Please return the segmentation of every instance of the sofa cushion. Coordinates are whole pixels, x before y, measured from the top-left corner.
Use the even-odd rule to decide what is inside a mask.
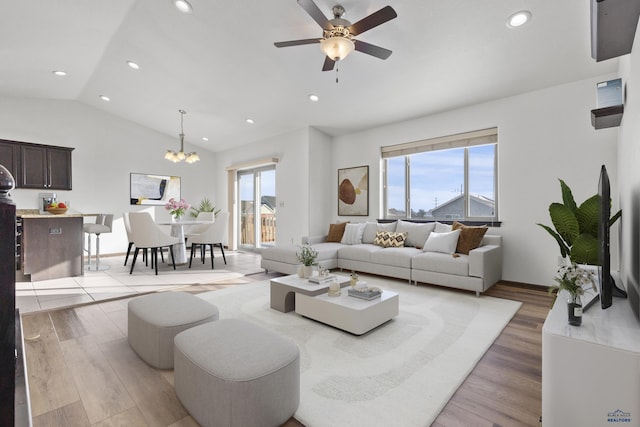
[[[341,241],[342,244],[350,245],[357,244],[361,244],[365,225],[365,223],[354,223],[352,224],[350,223],[346,225],[344,234],[343,235]]]
[[[455,257],[449,254],[434,252],[424,252],[411,258],[411,268],[415,270],[421,270],[447,274],[451,274],[461,276],[468,276],[469,270],[469,257],[466,255],[460,255]]]
[[[453,224],[452,229],[455,230],[460,229],[461,231],[456,250],[457,253],[468,255],[470,251],[479,247],[485,234],[488,229],[486,226],[467,226],[456,221]]]
[[[311,245],[318,253],[316,260],[321,261],[335,259],[337,258],[338,251],[343,245],[339,243],[329,242],[325,242],[323,243],[319,243]]]
[[[421,250],[410,247],[390,247],[371,253],[371,262],[381,265],[385,265],[397,267],[410,268],[411,266],[411,257],[421,253]]]
[[[378,229],[377,228],[378,224],[374,222],[366,222],[365,225],[363,232],[362,243],[371,244],[373,244],[373,240],[374,240]]]
[[[450,254],[456,253],[455,252],[460,233],[460,230],[451,231],[442,233],[432,232],[429,236],[424,246],[423,250],[426,252],[438,252]]]
[[[396,227],[396,232],[407,232],[407,236],[404,246],[414,247],[420,249],[423,247],[429,235],[435,229],[435,222],[421,223],[415,223],[399,220]]]
[[[362,243],[373,244],[375,238],[378,231],[396,231],[396,221],[389,223],[385,223],[367,222],[363,234]]]
[[[346,227],[347,221],[342,223],[330,224],[329,229],[327,236],[326,242],[334,242],[338,243],[341,242],[342,237]]]
[[[390,247],[400,247],[404,246],[404,242],[406,238],[407,233],[405,232],[397,233],[399,232],[378,231],[374,240],[374,244],[385,248]]]
[[[366,262],[371,262],[371,254],[378,251],[382,251],[385,249],[377,245],[369,244],[362,244],[356,245],[342,246],[338,251],[338,257],[341,259]]]

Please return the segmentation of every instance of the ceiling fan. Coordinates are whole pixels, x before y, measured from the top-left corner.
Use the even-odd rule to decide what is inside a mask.
[[[358,35],[397,17],[396,11],[392,7],[387,6],[353,24],[341,17],[346,11],[341,5],[337,5],[332,8],[334,18],[329,21],[315,3],[311,0],[297,0],[298,4],[324,29],[322,38],[296,40],[273,43],[277,48],[284,47],[320,43],[321,49],[326,56],[322,71],[328,71],[334,68],[335,62],[343,59],[354,50],[385,60],[391,55],[392,51],[378,46],[354,39]]]

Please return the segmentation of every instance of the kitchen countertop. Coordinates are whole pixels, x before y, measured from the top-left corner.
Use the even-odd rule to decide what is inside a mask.
[[[81,217],[86,216],[82,214],[82,213],[70,210],[69,210],[64,214],[55,215],[50,213],[40,213],[38,209],[16,209],[16,217],[27,218],[48,218],[57,217],[61,218],[70,217]]]

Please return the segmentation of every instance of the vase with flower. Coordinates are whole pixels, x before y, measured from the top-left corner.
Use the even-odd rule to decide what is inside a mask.
[[[191,206],[185,199],[181,199],[177,201],[172,197],[165,205],[165,209],[167,209],[171,215],[174,222],[178,222],[184,216],[186,212]]]
[[[576,326],[580,326],[582,322],[582,306],[581,297],[585,291],[584,285],[589,285],[596,291],[596,287],[593,272],[589,270],[572,263],[572,264],[563,266],[558,269],[558,274],[554,279],[557,284],[550,287],[548,292],[557,294],[558,291],[566,291],[568,294],[567,308],[568,306],[568,320],[570,325]]]

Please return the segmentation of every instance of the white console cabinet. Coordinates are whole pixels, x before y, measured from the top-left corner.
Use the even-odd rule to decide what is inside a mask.
[[[568,325],[566,294],[560,293],[544,324],[542,334],[542,427],[556,427],[579,426],[583,427],[618,426],[640,426],[640,324],[634,316],[628,300],[614,297],[613,305],[606,310],[602,310],[598,301],[583,314],[582,326],[576,327]]]

